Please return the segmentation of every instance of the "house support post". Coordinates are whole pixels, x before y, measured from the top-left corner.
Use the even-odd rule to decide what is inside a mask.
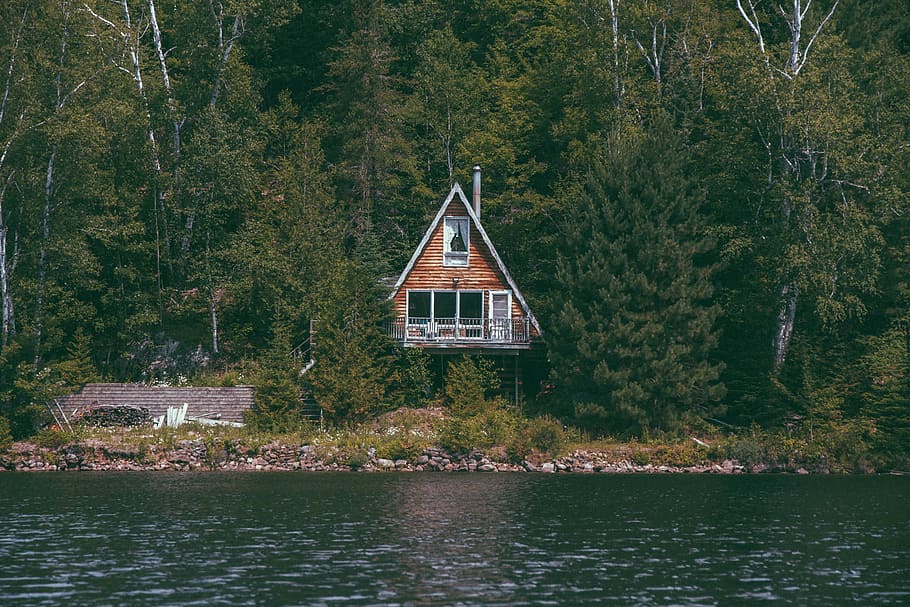
[[[517,406],[519,402],[519,365],[518,361],[520,356],[514,356],[514,401]]]

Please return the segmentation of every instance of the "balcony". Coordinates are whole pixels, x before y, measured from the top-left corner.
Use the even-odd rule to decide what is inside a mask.
[[[530,343],[530,321],[527,317],[502,319],[474,318],[448,318],[398,317],[388,325],[388,334],[401,345],[408,346],[435,347],[511,347],[526,348]]]

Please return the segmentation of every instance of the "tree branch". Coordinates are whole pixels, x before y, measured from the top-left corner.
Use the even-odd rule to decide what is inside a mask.
[[[816,29],[816,30],[806,47],[803,53],[802,61],[800,63],[796,72],[798,73],[805,63],[808,57],[809,52],[823,28],[832,17],[838,5],[840,0],[835,0],[835,1],[830,10],[826,16]]]

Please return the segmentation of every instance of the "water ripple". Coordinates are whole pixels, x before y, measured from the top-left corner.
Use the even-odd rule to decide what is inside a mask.
[[[90,606],[251,605],[402,605],[624,605],[906,605],[910,598],[910,486],[901,478],[691,477],[481,475],[227,474],[0,475],[0,511],[7,513],[0,528],[0,605],[12,607],[74,604]]]

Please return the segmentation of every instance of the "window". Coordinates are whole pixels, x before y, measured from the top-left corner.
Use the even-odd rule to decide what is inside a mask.
[[[483,296],[482,292],[460,292],[459,315],[461,319],[483,319]]]
[[[408,291],[408,316],[412,319],[424,319],[428,320],[432,315],[431,306],[431,293],[427,291]]]
[[[494,319],[508,319],[511,315],[511,293],[507,291],[503,292],[491,292],[490,317]]]
[[[490,338],[497,341],[510,341],[512,337],[511,304],[511,292],[508,291],[490,292],[490,307],[489,312],[490,316],[489,325],[489,330]]]
[[[470,220],[466,217],[446,217],[444,220],[444,228],[443,232],[444,244],[444,266],[468,266],[469,249],[470,239]]]
[[[439,339],[454,338],[475,339],[483,337],[484,317],[484,295],[482,291],[453,291],[449,290],[429,291],[409,290],[407,294],[407,338],[427,339]]]
[[[444,320],[454,322],[457,315],[457,293],[453,291],[438,291],[433,293],[434,297],[434,317],[437,321]]]

